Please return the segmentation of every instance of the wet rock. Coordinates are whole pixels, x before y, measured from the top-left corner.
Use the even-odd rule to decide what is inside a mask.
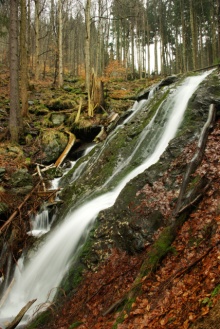
[[[169,86],[169,85],[174,83],[178,81],[179,77],[178,79],[178,76],[174,75],[172,76],[170,76],[164,79],[160,82],[158,86],[159,86],[159,88],[163,87],[164,86]]]
[[[150,92],[151,88],[146,88],[148,89],[145,89],[139,93],[137,97],[136,98],[137,101],[139,101],[144,99],[148,99]]]
[[[102,129],[103,126],[99,125],[92,125],[94,126],[84,127],[75,127],[71,130],[72,134],[73,132],[77,138],[85,142],[92,142],[97,135],[99,134]]]

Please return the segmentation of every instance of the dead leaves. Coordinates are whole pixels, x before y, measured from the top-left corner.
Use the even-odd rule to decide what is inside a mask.
[[[103,311],[125,295],[137,275],[140,262],[141,255],[132,258],[126,254],[115,250],[107,262],[94,273],[85,275],[83,283],[70,302],[64,306],[66,312],[56,325],[56,329],[65,319],[66,325],[62,327],[67,329],[74,320],[80,320],[84,323],[78,329],[112,329],[115,320],[121,315],[124,319],[122,323],[118,323],[117,329],[174,329],[179,328],[188,329],[199,317],[207,315],[220,297],[216,287],[220,286],[220,197],[220,169],[219,165],[220,153],[220,145],[219,141],[220,131],[220,122],[218,122],[216,128],[209,137],[204,159],[202,163],[195,174],[200,176],[206,174],[212,183],[204,198],[197,206],[180,230],[172,246],[172,250],[158,267],[156,272],[142,278],[142,294],[133,302],[130,313],[126,313],[122,309],[121,313],[113,313],[103,316]],[[140,193],[144,193],[146,201],[138,207],[132,210],[137,214],[142,211],[148,212],[147,207],[155,208],[159,207],[165,218],[169,218],[172,207],[173,198],[177,197],[178,191],[168,191],[167,187],[169,180],[168,176],[163,177],[151,186],[147,184]],[[186,164],[193,157],[195,145],[191,145],[182,155],[182,159],[177,160],[171,165],[178,167],[180,160]],[[181,176],[178,177],[177,187],[181,181]]]

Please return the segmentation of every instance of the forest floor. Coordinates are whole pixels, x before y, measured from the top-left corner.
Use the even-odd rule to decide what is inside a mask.
[[[148,80],[140,80],[130,81],[116,80],[105,82],[105,89],[106,107],[102,112],[94,110],[94,117],[89,117],[87,111],[87,104],[84,80],[69,78],[64,82],[64,88],[54,88],[52,79],[48,78],[38,82],[31,81],[28,95],[29,109],[28,116],[23,118],[23,133],[18,144],[16,145],[10,142],[10,138],[8,126],[9,124],[9,102],[9,71],[2,69],[0,73],[0,167],[5,169],[4,180],[0,184],[0,199],[8,205],[10,209],[8,217],[12,214],[23,201],[23,195],[9,194],[12,190],[9,177],[19,168],[26,168],[32,175],[36,170],[36,157],[33,155],[37,154],[40,163],[41,152],[41,143],[40,139],[41,131],[53,129],[63,131],[65,127],[68,131],[74,123],[81,98],[82,100],[82,107],[79,124],[79,127],[104,124],[109,114],[114,112],[120,115],[130,108],[134,102],[133,98],[137,96],[138,92],[148,87],[156,81],[155,79]],[[52,113],[64,113],[69,116],[67,125],[54,126],[50,119]],[[40,177],[34,179],[35,184]]]
[[[220,161],[220,121],[219,119],[209,137],[203,160],[199,168],[200,173],[207,174],[212,183],[186,223],[181,228],[169,252],[155,272],[142,279],[142,289],[137,299],[133,301],[130,314],[122,309],[115,313],[105,312],[113,305],[124,296],[131,286],[149,249],[139,255],[131,256],[119,250],[113,250],[111,257],[93,273],[89,272],[85,274],[81,283],[73,296],[63,296],[63,306],[58,309],[52,304],[50,308],[53,316],[47,325],[40,324],[33,328],[52,329],[111,329],[116,320],[121,316],[125,319],[123,323],[118,323],[118,329],[160,329],[164,328],[169,329],[213,329],[220,328]],[[25,197],[12,194],[10,187],[7,183],[8,176],[18,168],[27,168],[34,173],[36,165],[30,162],[31,155],[37,146],[33,143],[29,144],[25,142],[20,146],[22,152],[14,152],[10,151],[13,146],[10,142],[8,128],[9,107],[8,72],[4,70],[0,76],[0,86],[1,90],[0,99],[0,167],[6,168],[7,174],[6,180],[0,184],[0,200],[7,202],[10,207],[8,218],[22,202]],[[138,91],[149,86],[155,81],[136,80],[138,81],[120,81],[108,82],[107,91],[113,97],[109,99],[108,108],[112,108],[117,112],[127,109],[134,102],[129,100],[129,96],[134,96]],[[35,101],[37,97],[47,103],[56,93],[56,97],[65,96],[66,90],[55,90],[51,86],[51,79],[34,85],[29,94],[29,101]],[[26,127],[39,120],[39,115],[32,111],[25,120]],[[100,114],[95,115],[94,118],[88,118],[85,108],[82,116],[84,120],[100,124]],[[83,88],[74,83],[74,90]],[[26,210],[33,206],[31,201]],[[192,150],[188,149],[193,155],[193,145]]]

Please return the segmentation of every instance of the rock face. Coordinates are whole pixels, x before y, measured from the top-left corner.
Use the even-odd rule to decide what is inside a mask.
[[[207,119],[209,106],[214,100],[218,109],[220,105],[218,80],[214,74],[202,83],[190,100],[184,119],[175,139],[172,140],[166,150],[157,163],[128,183],[115,202],[114,206],[100,213],[91,232],[88,240],[89,248],[88,252],[81,257],[82,262],[89,268],[94,268],[109,255],[109,251],[115,246],[130,253],[135,253],[142,250],[153,241],[161,228],[168,225],[180,188],[181,177],[185,171],[189,155],[183,150],[197,142],[200,131]],[[85,200],[95,195],[99,195],[100,191],[108,191],[121,177],[120,171],[116,178],[103,189],[102,185],[113,173],[114,169],[119,167],[127,159],[139,136],[148,122],[167,95],[167,87],[162,88],[146,107],[127,123],[121,131],[117,133],[117,137],[108,140],[107,145],[101,144],[96,147],[84,166],[83,172],[77,182],[67,186],[68,178],[74,174],[72,170],[65,178],[64,188],[61,197],[65,202],[61,211],[64,215],[70,209],[72,204],[77,204],[83,193]],[[135,159],[130,161],[130,169],[140,163],[145,151],[141,147]],[[170,89],[176,88],[171,83]]]

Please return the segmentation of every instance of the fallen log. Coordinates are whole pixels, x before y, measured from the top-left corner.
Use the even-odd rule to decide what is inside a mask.
[[[209,109],[209,113],[208,118],[203,128],[200,136],[195,154],[191,161],[189,163],[187,167],[186,172],[183,179],[180,191],[175,209],[173,213],[174,218],[178,213],[182,207],[184,202],[184,196],[190,180],[192,175],[195,171],[201,162],[203,157],[208,136],[210,128],[212,128],[215,120],[216,113],[216,109],[214,104],[211,104]]]
[[[66,157],[72,147],[73,146],[76,139],[75,135],[70,132],[66,131],[67,134],[69,134],[69,140],[67,145],[65,149],[58,159],[57,159],[55,163],[55,167],[59,167],[62,163]]]
[[[7,325],[5,329],[13,329],[17,327],[17,326],[20,322],[25,314],[32,305],[37,299],[35,299],[33,300],[28,302],[20,311],[15,318],[11,323]]]

